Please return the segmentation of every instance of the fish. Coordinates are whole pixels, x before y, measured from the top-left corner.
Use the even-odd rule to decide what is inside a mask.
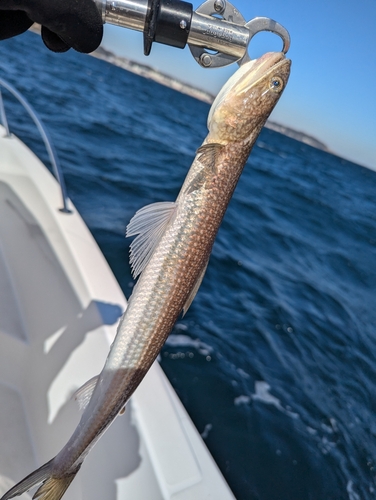
[[[270,52],[257,59],[243,64],[226,83],[213,102],[208,117],[208,135],[198,150],[175,202],[157,202],[142,208],[133,216],[127,227],[127,236],[135,237],[130,246],[130,262],[133,275],[137,280],[101,373],[89,381],[75,395],[84,410],[77,426],[68,442],[56,456],[10,489],[0,500],[6,500],[20,495],[33,487],[39,486],[32,499],[60,500],[79,470],[86,456],[116,417],[123,412],[129,399],[155,360],[180,314],[186,313],[198,290],[204,276],[217,232],[249,155],[265,122],[281,96],[289,78],[291,62],[282,52]]]

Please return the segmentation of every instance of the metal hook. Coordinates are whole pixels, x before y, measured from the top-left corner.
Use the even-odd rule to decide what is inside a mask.
[[[256,17],[244,25],[249,31],[249,36],[248,40],[247,47],[244,57],[238,61],[239,66],[251,60],[248,51],[249,44],[252,38],[258,33],[264,31],[268,31],[273,33],[279,36],[283,42],[283,46],[282,51],[285,55],[290,47],[290,43],[291,41],[289,33],[281,24],[269,18],[265,17]]]

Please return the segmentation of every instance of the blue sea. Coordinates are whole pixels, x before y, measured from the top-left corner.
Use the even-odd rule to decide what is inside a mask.
[[[178,321],[160,356],[161,364],[238,500],[364,500],[376,498],[375,470],[376,462],[376,173],[264,128],[246,166],[217,237],[204,283],[186,316]],[[205,137],[208,105],[91,57],[71,52],[59,56],[46,50],[36,34],[29,33],[0,43],[0,75],[15,85],[25,95],[47,125],[60,158],[70,196],[95,237],[128,298],[133,285],[128,262],[129,240],[125,238],[125,227],[136,210],[149,203],[175,199],[195,153]],[[15,102],[7,98],[10,127],[47,162],[47,156],[30,121]]]

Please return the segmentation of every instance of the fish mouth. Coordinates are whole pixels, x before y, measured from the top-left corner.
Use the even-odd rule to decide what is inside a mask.
[[[225,84],[220,91],[212,104],[208,117],[208,127],[210,130],[210,123],[213,115],[216,109],[227,97],[231,98],[234,94],[237,95],[247,91],[266,75],[267,73],[272,72],[276,69],[285,64],[290,64],[290,60],[286,58],[282,52],[269,52],[258,58],[243,64]]]

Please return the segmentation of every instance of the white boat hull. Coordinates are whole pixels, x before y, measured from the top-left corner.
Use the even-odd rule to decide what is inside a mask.
[[[74,206],[70,204],[71,214],[60,212],[61,200],[59,185],[45,167],[21,141],[14,137],[6,137],[5,130],[0,126],[0,444],[0,494],[29,473],[56,455],[69,438],[79,420],[79,410],[71,397],[74,391],[90,378],[100,372],[115,334],[119,316],[126,306],[126,300],[106,261]],[[90,454],[63,500],[160,499],[192,500],[203,499],[224,500],[234,498],[197,431],[160,368],[156,362],[132,398],[124,415],[118,418]],[[32,498],[26,494],[19,498]]]

